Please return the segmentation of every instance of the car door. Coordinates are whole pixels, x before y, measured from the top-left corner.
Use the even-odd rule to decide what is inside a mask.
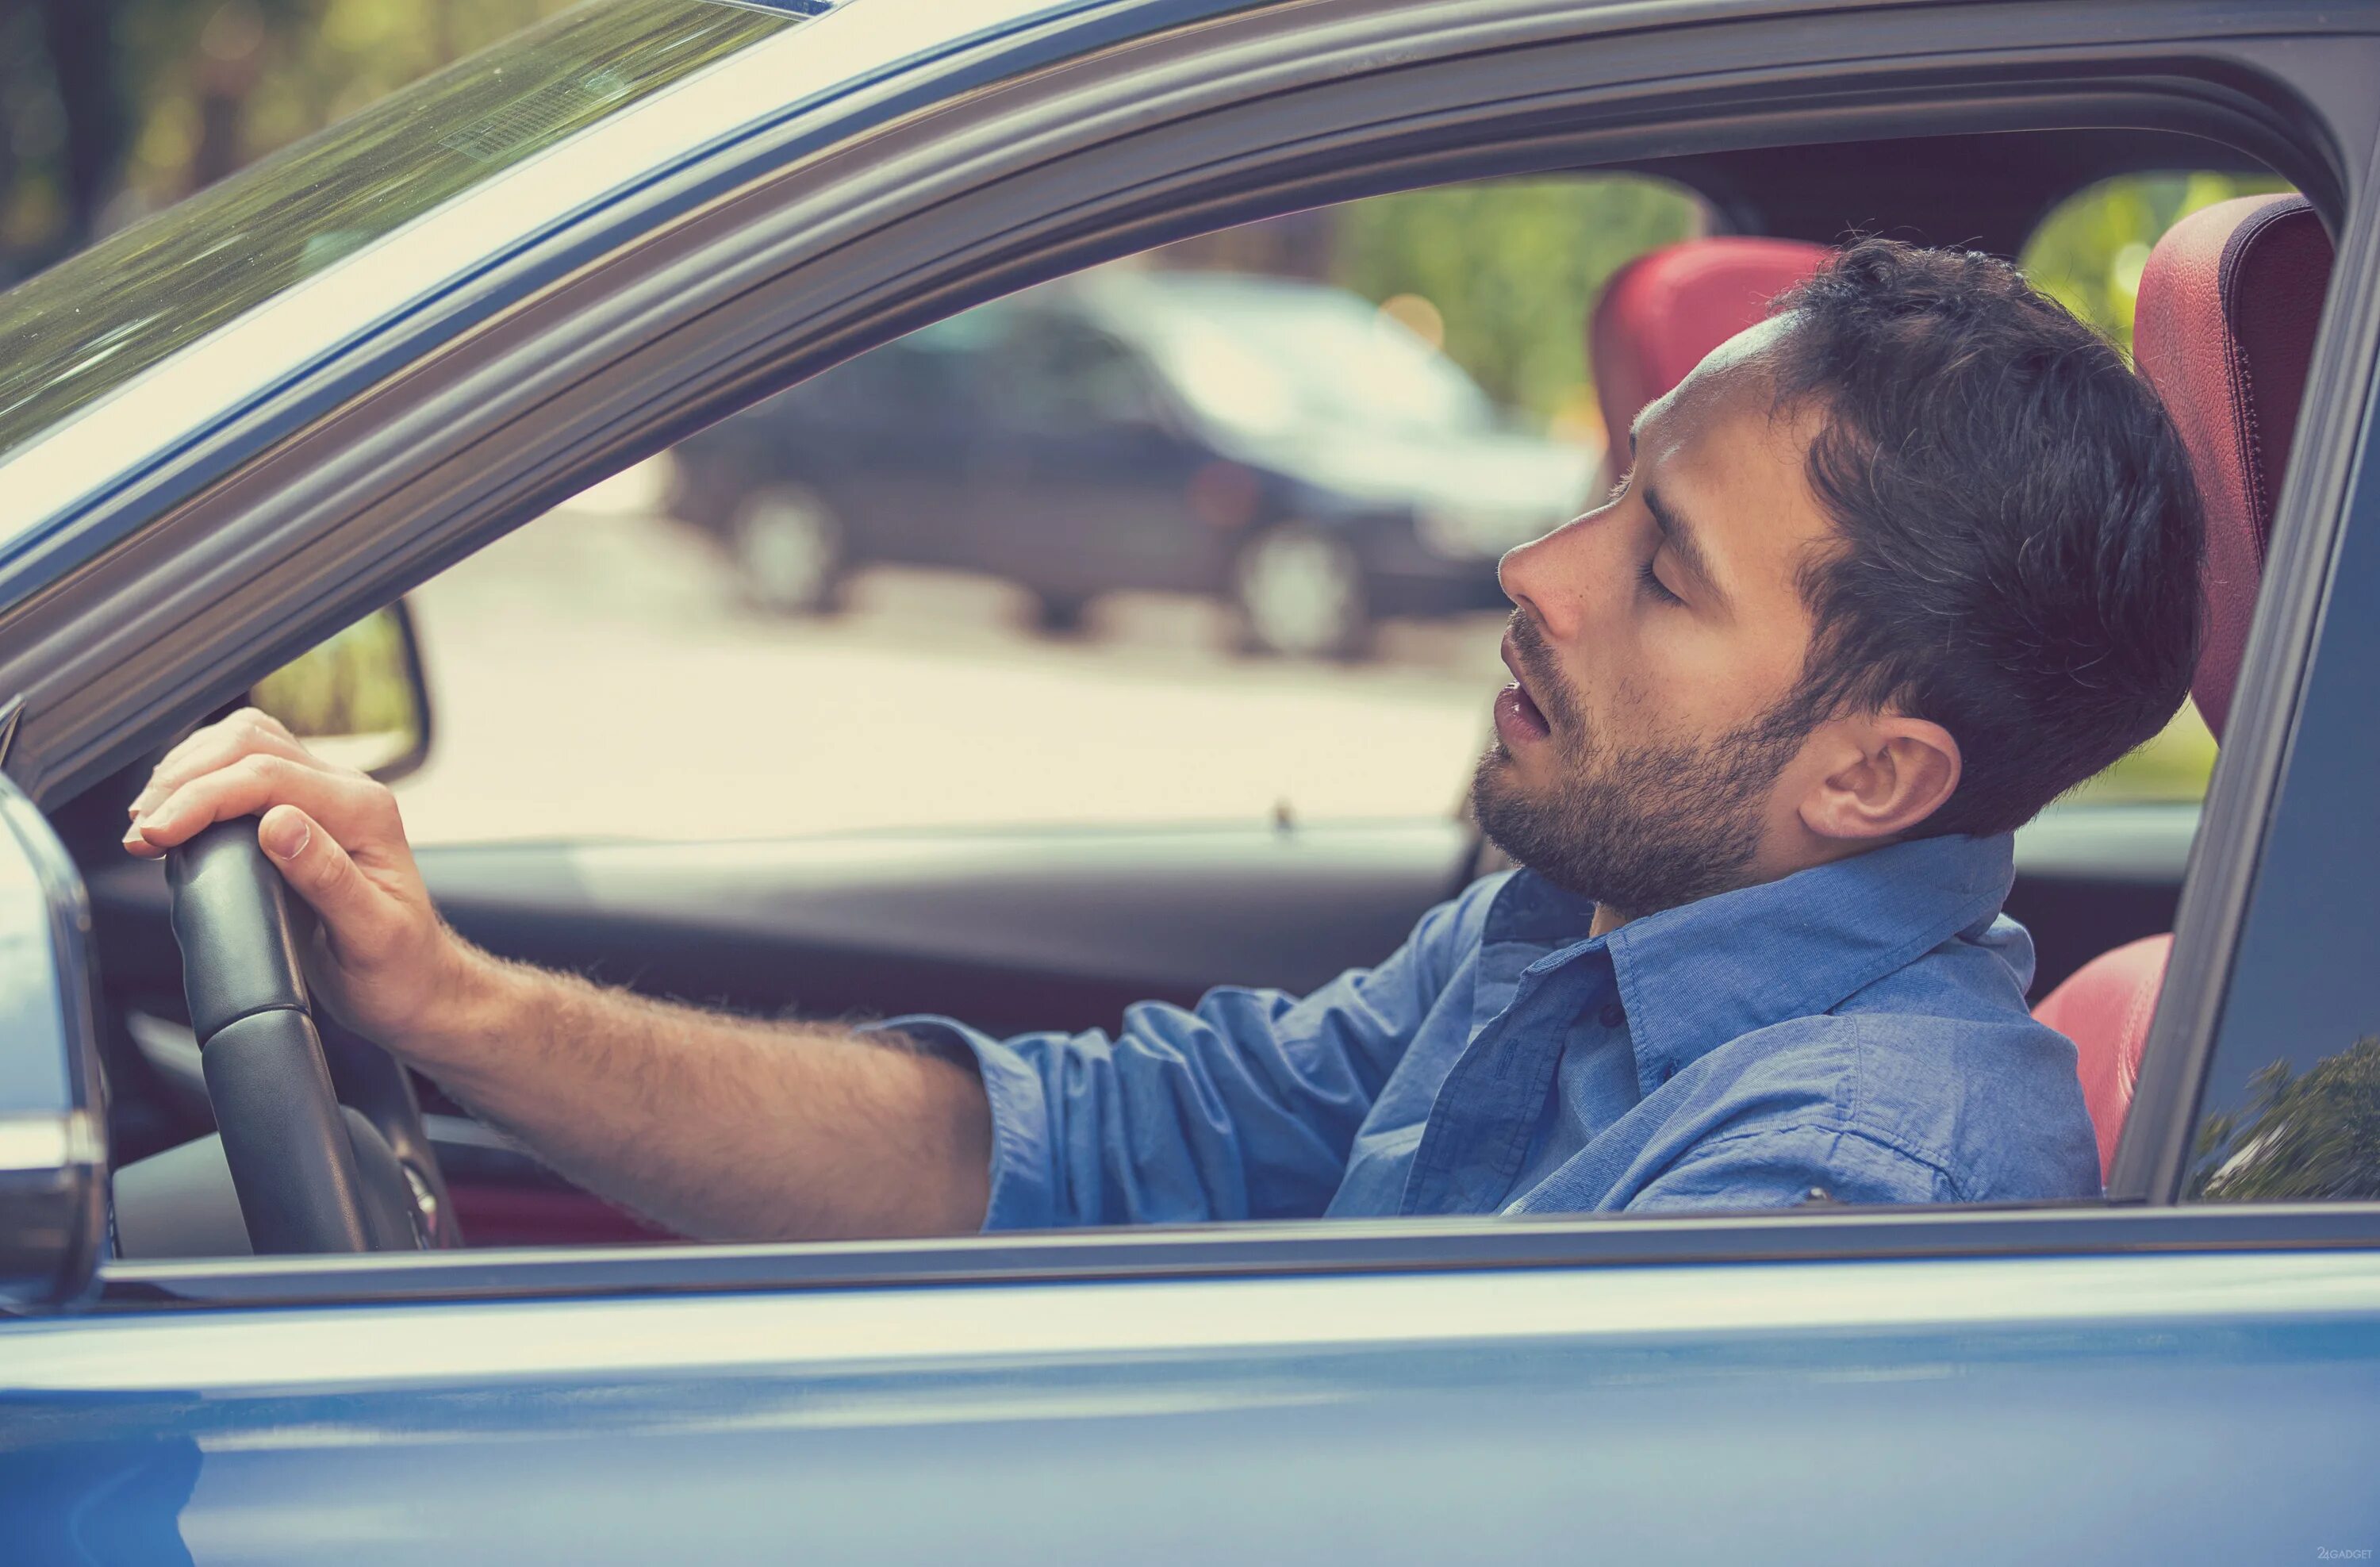
[[[0,1515],[29,1561],[632,1562],[692,1552],[720,1563],[818,1558],[890,1563],[1264,1560],[1420,1562],[1527,1555],[1992,1563],[2121,1550],[2165,1561],[2228,1561],[2360,1549],[2380,1525],[2367,1460],[2380,1436],[2380,1285],[2370,1220],[2278,1228],[2236,1213],[1805,1221],[1741,1231],[1672,1221],[1592,1241],[1573,1225],[1507,1225],[1501,1236],[1291,1231],[1209,1245],[1082,1237],[993,1260],[979,1243],[710,1267],[655,1251],[637,1265],[409,1264],[362,1287],[351,1269],[122,1269],[106,1315],[0,1324],[10,1462],[0,1469]]]
[[[1331,1225],[816,1246],[109,1265],[89,1308],[0,1322],[9,1537],[100,1558],[178,1546],[196,1560],[527,1559],[781,1558],[791,1548],[877,1560],[1354,1555],[1418,1561],[1493,1552],[2004,1561],[2068,1552],[2209,1561],[2362,1549],[2380,1527],[2367,1475],[2380,1378],[2380,1238],[2372,1204],[2175,1206],[2180,1185],[2141,1178],[2129,1208]],[[2345,1019],[2369,1014],[2371,906],[2336,894],[2378,869],[2360,837],[2321,831],[2329,808],[2367,779],[2366,648],[2314,636],[2344,520],[2336,626],[2368,592],[2371,474],[2348,483],[2371,380],[2373,224],[2355,212],[2323,397],[2305,426],[2324,460],[2292,483],[2240,733],[2217,779],[2176,956],[2189,981],[2161,1016],[2135,1142],[2186,1148],[2216,1028],[2287,1029],[2299,984],[2321,984]],[[2145,8],[2030,10],[1895,7],[1738,32],[1694,11],[1690,58],[1699,73],[1738,48],[1773,91],[1796,79],[1839,108],[1846,56],[1887,78],[1925,48],[1924,97],[2004,125],[2007,41],[2028,25],[2103,30],[2043,66],[2135,61]],[[379,513],[384,577],[328,589],[244,652],[204,614],[216,661],[196,671],[109,664],[156,711],[200,711],[381,589],[457,538],[403,508]],[[142,724],[79,711],[24,720],[17,761],[63,796],[139,747]],[[1344,75],[1388,72],[1395,98],[1422,113],[1417,59],[1471,56],[1508,37],[1437,38],[1394,9],[1362,18],[1391,43],[1351,61],[1295,34],[1280,53]],[[1593,60],[1641,117],[1644,83],[1671,79],[1595,26],[1556,65],[1567,81]],[[134,565],[126,551],[55,590],[66,603]],[[2342,711],[2359,740],[2294,744],[2301,725]],[[2325,945],[2284,941],[2288,910],[2328,928]],[[1506,86],[1546,61],[1527,51],[1492,63]],[[259,467],[212,498],[253,502]],[[286,555],[307,528],[271,508]],[[2252,51],[2211,78],[2256,77]],[[1208,27],[1196,47],[1249,43]],[[437,466],[416,450],[408,486]],[[2321,844],[2316,867],[2280,849]]]

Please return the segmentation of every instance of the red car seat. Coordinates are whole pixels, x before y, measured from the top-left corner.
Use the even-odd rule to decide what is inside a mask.
[[[2141,280],[2136,310],[2135,352],[2138,368],[2162,397],[2182,435],[2204,501],[2206,527],[2202,648],[2192,691],[2203,716],[2219,739],[2228,714],[2263,565],[2277,497],[2307,379],[2315,331],[2333,256],[2331,242],[2310,204],[2296,196],[2261,196],[2226,201],[2187,217],[2157,242]],[[2035,1018],[2072,1039],[2105,1174],[2111,1166],[2169,954],[2171,937],[2159,935],[2106,953],[2067,979],[2034,1009]]]
[[[1725,237],[1688,241],[1656,249],[1626,264],[1609,278],[1590,317],[1587,349],[1609,443],[1609,473],[1617,477],[1629,468],[1628,431],[1643,408],[1673,388],[1714,348],[1766,316],[1770,299],[1809,277],[1831,252],[1822,246],[1784,239]]]

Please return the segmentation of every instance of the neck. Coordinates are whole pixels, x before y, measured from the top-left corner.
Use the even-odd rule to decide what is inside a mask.
[[[1632,917],[1607,904],[1597,903],[1590,926],[1589,938],[1599,938],[1609,934],[1629,922]]]

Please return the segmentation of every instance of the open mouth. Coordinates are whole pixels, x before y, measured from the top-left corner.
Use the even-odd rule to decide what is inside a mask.
[[[1498,694],[1493,704],[1494,722],[1500,736],[1509,745],[1528,744],[1542,740],[1550,735],[1550,725],[1529,691],[1515,651],[1512,636],[1508,631],[1501,649],[1503,662],[1513,675],[1513,681]]]

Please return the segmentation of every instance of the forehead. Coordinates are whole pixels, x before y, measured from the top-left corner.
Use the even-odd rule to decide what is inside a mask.
[[[1636,467],[1642,481],[1656,488],[1666,506],[1688,519],[1730,598],[1747,608],[1807,617],[1799,597],[1798,574],[1812,549],[1832,536],[1833,527],[1808,484],[1805,460],[1825,416],[1808,404],[1779,408],[1766,356],[1782,331],[1775,318],[1731,338],[1702,361],[1682,384],[1649,407],[1637,428]]]

